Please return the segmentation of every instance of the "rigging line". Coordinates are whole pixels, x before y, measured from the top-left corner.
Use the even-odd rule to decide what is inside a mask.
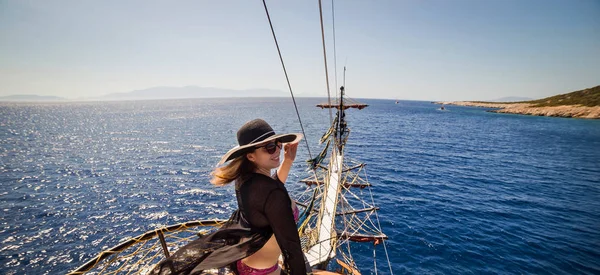
[[[288,75],[282,56],[274,30],[268,10],[265,0],[262,0],[269,23],[274,40],[283,69],[290,92],[294,105],[295,109],[302,132],[304,136],[304,140],[306,144],[310,160],[311,158],[312,160],[312,154],[311,154],[307,136],[306,136],[305,132],[300,116],[298,109],[292,89]]]
[[[342,217],[342,219],[344,223],[344,230],[345,232],[348,227],[348,224],[346,218],[346,211],[344,211]],[[347,242],[347,248],[350,255],[350,257],[352,257],[351,252],[350,253],[351,249],[350,244],[351,243]],[[350,204],[346,200],[346,202],[350,208],[352,208]],[[341,200],[340,204],[344,204],[342,203],[345,201]],[[344,197],[345,196],[341,196],[342,200]],[[341,243],[340,246],[342,245]],[[341,191],[340,192],[341,194]]]
[[[336,44],[336,40],[335,23],[334,0],[331,1],[332,9],[332,19],[333,39],[334,59],[335,83],[336,97],[337,98],[338,96],[338,90],[339,88],[337,80],[337,75],[338,77],[337,70],[337,63]]]
[[[378,273],[377,271],[376,256],[376,250],[374,245],[373,251],[373,255],[374,265],[375,275],[379,274]]]
[[[385,240],[382,240],[383,245],[387,260],[389,269],[390,269],[390,273],[393,275],[393,273],[389,257]],[[375,214],[377,222],[380,232],[383,232],[383,230],[381,227],[377,211]],[[373,205],[375,204],[374,201],[373,194],[372,196],[371,188],[369,188],[369,191],[370,195]],[[368,182],[368,176],[366,170],[364,170],[365,177],[367,180]]]
[[[330,88],[329,81],[327,64],[326,51],[325,39],[324,28],[323,20],[322,5],[322,1],[320,0],[318,2],[319,4],[319,8],[320,22],[322,38],[323,53],[325,70],[326,82],[327,91],[328,97],[328,104],[331,106]],[[330,123],[333,123],[333,117],[331,108],[327,108],[329,109]]]

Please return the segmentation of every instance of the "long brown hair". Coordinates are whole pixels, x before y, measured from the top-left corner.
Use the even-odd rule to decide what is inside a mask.
[[[210,181],[213,185],[221,186],[225,185],[239,178],[243,179],[244,177],[248,175],[255,170],[256,167],[254,163],[249,160],[244,153],[243,155],[232,160],[228,164],[224,166],[215,168],[211,174],[212,177]]]

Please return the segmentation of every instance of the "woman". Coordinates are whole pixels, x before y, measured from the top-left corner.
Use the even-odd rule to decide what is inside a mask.
[[[282,270],[278,263],[279,256],[283,254],[286,274],[307,274],[311,267],[306,265],[297,230],[296,223],[298,216],[298,209],[290,198],[283,184],[295,159],[298,143],[303,136],[299,134],[290,134],[276,135],[272,128],[263,120],[255,119],[244,124],[237,132],[238,145],[224,155],[218,165],[226,164],[213,170],[211,183],[221,186],[235,181],[236,196],[239,208],[224,225],[215,232],[202,236],[180,248],[172,255],[158,264],[150,274],[170,275],[175,274],[203,274],[204,270],[228,266],[238,274],[249,275],[281,274]],[[311,271],[315,274],[335,274],[324,271]],[[284,159],[280,162],[280,154],[284,143]],[[271,169],[278,168],[275,174],[271,176]]]
[[[272,232],[271,236],[260,249],[247,257],[239,260],[235,263],[238,273],[244,275],[281,274],[281,269],[278,264],[278,258],[282,253],[288,274],[306,274],[307,270],[295,222],[298,217],[298,209],[290,198],[283,184],[286,180],[297,151],[298,143],[303,136],[299,134],[283,134],[277,135],[265,121],[260,119],[255,119],[244,124],[237,133],[238,145],[223,156],[218,165],[230,162],[226,165],[213,170],[211,182],[216,185],[223,185],[235,181],[238,204],[242,216],[248,223],[250,227],[265,232]],[[284,143],[284,159],[280,162],[280,151]],[[279,168],[275,174],[271,176],[271,169]]]

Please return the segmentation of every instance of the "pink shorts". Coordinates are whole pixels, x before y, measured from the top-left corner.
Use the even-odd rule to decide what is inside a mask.
[[[269,268],[261,269],[257,269],[249,266],[245,264],[240,260],[238,260],[236,264],[237,268],[238,271],[240,275],[265,275],[273,272],[277,270],[278,268],[278,263],[273,266]]]

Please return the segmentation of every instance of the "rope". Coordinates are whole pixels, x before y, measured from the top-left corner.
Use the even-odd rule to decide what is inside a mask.
[[[345,209],[342,207],[343,214],[342,217],[344,224],[344,231],[346,231],[349,226],[349,222],[347,222],[346,213]],[[346,241],[348,252],[349,255],[352,260],[353,263],[354,261],[351,252],[350,242]],[[352,207],[349,202],[346,201],[344,196],[340,196],[341,200],[342,199],[340,204],[343,206],[343,203],[345,199],[347,206],[348,204],[348,208],[352,208]],[[345,188],[344,185],[347,179],[347,175],[346,177],[342,183],[341,187],[342,187],[341,191],[342,190]],[[346,168],[342,167],[343,170]],[[333,0],[332,1],[332,6],[333,4]]]
[[[374,267],[375,275],[379,274],[378,273],[377,271],[376,256],[376,250],[374,245],[373,252]]]
[[[337,70],[337,62],[336,45],[336,41],[335,22],[334,1],[334,0],[331,1],[332,7],[332,19],[333,39],[334,59],[335,80],[336,98],[337,99],[338,97],[338,90],[339,88],[337,80],[337,75],[338,77]]]
[[[393,273],[391,265],[389,258],[389,254],[388,253],[386,244],[385,240],[382,239],[382,241],[388,264],[390,270],[390,274],[394,275],[393,274]],[[378,226],[380,230],[382,230],[381,228],[380,221],[376,210],[375,213],[375,214]],[[370,187],[369,189],[370,196],[373,204],[374,206],[374,199]],[[365,177],[368,182],[368,177],[365,169],[364,171]]]
[[[323,17],[322,8],[322,2],[323,1],[319,0],[319,6],[320,22],[322,38],[323,55],[324,59],[325,73],[326,79],[326,83],[328,98],[328,103],[331,107],[330,87],[329,85],[328,70],[326,52],[325,38],[324,31]],[[329,108],[330,123],[333,123],[333,117],[331,108]]]
[[[281,63],[292,98],[298,119],[304,135],[306,136],[293,93],[287,72],[278,43],[270,17],[267,6],[265,0],[262,0],[263,4],[268,19],[272,34],[278,53]],[[328,74],[327,65],[325,44],[324,35],[323,20],[322,13],[321,0],[319,0],[319,4],[321,25],[322,40],[323,44],[324,58],[326,78],[327,85],[328,99],[328,104],[331,105],[330,91]],[[307,147],[310,159],[313,158],[309,147],[308,140],[309,139],[305,138],[305,142]],[[333,117],[331,108],[329,108],[330,123],[333,123]],[[312,169],[316,179],[317,179],[316,170],[315,168]],[[330,235],[332,232],[326,232]],[[321,226],[317,225],[317,229]],[[336,213],[332,213],[333,216]]]
[[[149,231],[139,236],[131,238],[121,243],[114,247],[100,252],[97,256],[75,270],[68,273],[70,275],[79,275],[88,273],[99,274],[139,274],[141,270],[147,269],[148,270],[158,263],[158,259],[165,258],[156,232],[162,231],[167,242],[167,246],[173,248],[179,247],[197,238],[198,228],[201,231],[215,229],[222,225],[226,221],[212,222],[199,221],[197,222],[188,222],[155,230]]]
[[[272,34],[278,53],[280,60],[286,79],[294,105],[299,122],[302,129],[303,134],[306,136],[304,129],[293,93],[287,72],[278,43],[271,20],[266,3],[266,0],[262,0],[263,4],[271,30]],[[328,97],[328,103],[330,107],[331,105],[330,87],[329,82],[328,69],[326,53],[326,48],[324,28],[322,8],[322,2],[323,1],[319,0],[319,10],[322,39],[323,52],[325,72],[327,93]],[[337,85],[337,63],[335,41],[335,24],[333,24],[334,46],[334,54],[335,78],[336,87]],[[373,225],[373,222],[369,219],[367,219],[362,221],[354,231],[356,232],[369,220]],[[386,254],[387,261],[390,268],[390,272],[393,274],[389,260],[389,256],[384,241],[384,247]],[[343,180],[341,178],[337,180],[342,180],[340,183],[342,187],[341,190],[346,189],[343,185],[347,179],[349,175],[347,173],[346,176]],[[312,159],[312,156],[307,139],[305,141],[308,151],[310,159]],[[328,108],[329,110],[330,123],[334,123],[333,122],[332,108]],[[347,222],[345,215],[343,215],[344,227],[348,228],[349,222]],[[324,211],[323,202],[322,202],[321,209],[319,212],[319,216],[322,216]],[[316,173],[316,169],[312,168],[313,172],[316,181],[318,181],[318,177]],[[376,216],[379,228],[381,230],[378,217],[376,211],[374,211]],[[320,223],[323,221],[318,220],[316,228],[320,228]],[[332,16],[334,21],[333,1],[332,1]],[[358,199],[362,202],[363,206],[367,203],[359,198]],[[329,213],[335,217],[335,209],[338,207],[334,207],[334,213]],[[331,232],[319,232],[322,233],[326,233],[331,237]],[[357,173],[353,181],[355,181],[359,174]],[[374,206],[373,197],[371,192],[371,199]],[[334,249],[338,246],[333,244],[332,249]],[[350,247],[348,241],[348,250],[350,254]],[[327,173],[328,175],[333,172],[328,170]],[[335,158],[335,154],[332,154],[331,158]],[[337,143],[337,141],[334,137],[334,143]],[[321,195],[324,195],[324,189],[321,193]],[[367,217],[371,215],[371,213],[367,213]],[[351,192],[348,192],[352,195],[357,196]],[[327,184],[323,184],[323,190],[326,185]],[[376,261],[375,255],[374,253],[374,261]],[[336,89],[336,99],[337,97],[337,88]],[[322,254],[321,251],[319,251],[319,254]],[[323,248],[320,245],[319,248]],[[376,262],[375,263],[375,269],[376,267]],[[330,238],[326,239],[329,240]],[[366,177],[366,171],[365,174]]]
[[[274,30],[272,23],[265,0],[262,0],[269,23],[271,31],[278,53],[280,60],[286,79],[288,86],[293,102],[298,119],[300,126],[305,137],[307,137],[304,129],[298,109],[292,89],[289,78],[282,56],[281,52]],[[304,138],[305,142],[309,155],[309,159],[313,159],[308,142],[308,138]],[[318,178],[316,172],[316,167],[311,167],[316,180],[318,183]],[[328,97],[330,103],[329,90],[329,86],[327,86],[328,90]],[[330,109],[330,123],[332,120],[332,115]],[[322,26],[322,17],[321,19],[321,28]],[[328,76],[327,79],[328,82]],[[330,234],[330,232],[327,233]]]
[[[265,0],[262,0],[269,23],[272,34],[278,53],[281,62],[288,86],[293,102],[298,119],[302,132],[305,137],[304,140],[306,144],[310,160],[312,158],[312,154],[311,154],[307,136],[306,136],[305,132],[300,116],[298,109],[292,89],[288,75],[282,56],[274,30],[268,10]],[[331,112],[330,115],[331,118]]]

